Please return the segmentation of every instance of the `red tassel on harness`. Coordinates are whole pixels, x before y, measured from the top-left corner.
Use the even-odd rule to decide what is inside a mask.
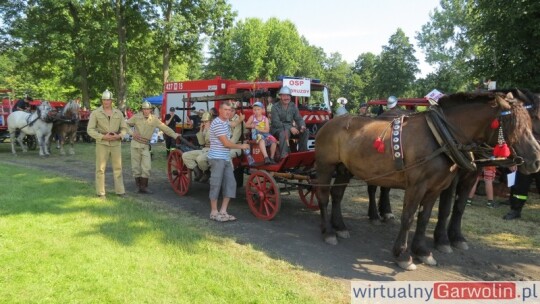
[[[501,157],[506,158],[510,156],[510,150],[506,143],[502,143],[504,144],[497,144],[494,149],[493,154],[496,157]]]
[[[495,129],[499,128],[500,124],[499,125],[499,121],[497,118],[493,120],[490,126],[491,129]]]
[[[383,145],[383,143],[381,137],[376,137],[378,138],[374,141],[373,146],[374,148],[378,150],[381,144]]]
[[[377,148],[376,148],[379,153],[384,153],[385,149],[384,141],[383,143],[382,140]]]

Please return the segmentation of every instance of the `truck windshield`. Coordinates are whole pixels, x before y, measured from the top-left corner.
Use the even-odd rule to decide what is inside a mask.
[[[299,101],[299,107],[304,108],[316,110],[326,110],[330,109],[330,100],[328,87],[322,86],[312,87],[311,92],[311,97],[298,97]]]

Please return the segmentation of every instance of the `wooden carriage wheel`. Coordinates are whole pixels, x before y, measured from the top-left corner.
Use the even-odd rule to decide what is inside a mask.
[[[298,190],[300,198],[307,208],[311,210],[319,210],[318,198],[316,194],[317,190],[317,186],[311,186],[310,183],[317,183],[317,181],[315,180],[308,181],[304,180],[299,180],[298,182],[302,184],[298,186]]]
[[[280,191],[276,182],[272,176],[267,172],[263,170],[258,170],[250,174],[246,187],[246,198],[249,206],[253,214],[258,218],[264,220],[270,220],[274,218],[278,212],[281,204]]]
[[[187,168],[183,162],[182,157],[182,152],[177,149],[170,152],[167,162],[167,173],[169,181],[173,189],[177,194],[181,196],[185,195],[188,191],[191,183],[191,170]]]

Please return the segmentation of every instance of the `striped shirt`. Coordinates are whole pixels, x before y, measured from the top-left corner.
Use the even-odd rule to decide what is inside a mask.
[[[231,137],[231,129],[228,120],[224,121],[218,117],[212,121],[210,128],[210,148],[208,154],[208,159],[217,159],[230,160],[230,149],[225,147],[219,139],[219,136],[225,135],[229,140]]]

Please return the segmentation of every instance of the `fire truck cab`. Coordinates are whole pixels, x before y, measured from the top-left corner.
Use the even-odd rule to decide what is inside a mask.
[[[270,110],[269,102],[278,102],[277,95],[282,86],[288,86],[292,89],[293,100],[299,109],[310,133],[308,148],[314,149],[314,137],[318,129],[332,117],[330,106],[329,88],[318,80],[283,76],[274,81],[258,81],[226,80],[219,77],[208,80],[202,80],[166,83],[164,86],[163,103],[161,111],[161,117],[163,121],[171,106],[177,109],[176,114],[182,119],[182,123],[177,126],[177,132],[182,132],[184,128],[189,130],[192,126],[186,124],[188,117],[195,121],[200,110],[208,111],[212,108],[218,108],[220,100],[231,99],[240,101],[240,105],[236,110],[243,113],[247,120],[252,114],[252,104],[257,101],[263,102],[266,111]],[[222,96],[206,102],[191,102],[190,97]]]

